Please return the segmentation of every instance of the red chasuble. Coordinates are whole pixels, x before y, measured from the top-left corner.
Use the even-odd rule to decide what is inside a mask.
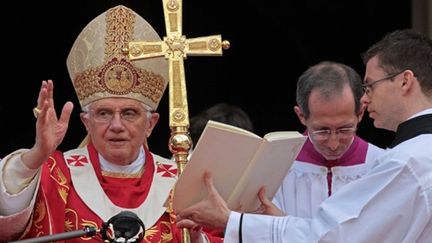
[[[100,229],[103,222],[107,222],[111,217],[125,210],[131,211],[137,214],[146,227],[145,236],[142,242],[181,242],[181,232],[177,227],[164,206],[165,202],[176,179],[177,170],[176,163],[146,151],[146,162],[142,173],[131,175],[108,173],[101,171],[97,152],[91,144],[86,147],[69,151],[63,154],[58,151],[53,154],[44,165],[42,169],[41,182],[39,187],[33,214],[24,234],[24,238],[29,238],[60,233],[67,231],[80,230],[87,226],[91,226]],[[101,237],[98,235],[92,238],[83,237],[69,240],[66,242],[101,242]],[[222,242],[221,238],[214,237],[207,235],[211,242]]]

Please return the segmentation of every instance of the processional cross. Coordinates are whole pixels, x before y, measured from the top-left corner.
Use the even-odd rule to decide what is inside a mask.
[[[195,56],[209,56],[222,55],[222,49],[229,49],[229,41],[221,41],[221,35],[217,35],[187,39],[182,33],[182,0],[163,0],[164,16],[167,36],[161,41],[156,42],[134,41],[129,43],[128,50],[130,60],[133,60],[163,56],[169,61],[169,124],[171,131],[171,135],[169,143],[169,148],[178,164],[179,172],[181,174],[185,166],[191,145],[191,140],[189,136],[189,120],[184,65],[184,60],[188,55]],[[188,231],[183,231],[183,242],[189,242]]]

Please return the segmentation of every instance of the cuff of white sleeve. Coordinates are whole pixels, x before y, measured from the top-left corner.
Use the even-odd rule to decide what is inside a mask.
[[[239,232],[241,213],[231,211],[226,228],[226,229],[224,237],[224,242],[239,242]]]
[[[9,194],[16,194],[22,191],[26,187],[27,187],[37,173],[39,169],[32,169],[27,167],[23,162],[21,158],[22,154],[29,149],[20,149],[9,155],[3,161],[4,165],[2,169],[3,173],[2,172],[3,177],[2,179],[4,183],[5,188]]]

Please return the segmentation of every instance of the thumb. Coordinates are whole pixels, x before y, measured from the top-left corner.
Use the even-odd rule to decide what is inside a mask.
[[[270,209],[272,208],[273,204],[268,198],[265,193],[266,193],[266,189],[263,185],[263,187],[261,187],[258,193],[259,200],[261,201],[262,205],[263,206],[265,210]]]
[[[218,193],[215,187],[214,188],[213,180],[211,172],[207,171],[205,171],[204,175],[204,179],[207,189],[208,192],[214,194],[218,194]]]
[[[258,196],[261,202],[261,203],[265,205],[269,203],[269,201],[265,194],[266,193],[266,189],[264,185],[263,187],[261,187],[258,193]]]

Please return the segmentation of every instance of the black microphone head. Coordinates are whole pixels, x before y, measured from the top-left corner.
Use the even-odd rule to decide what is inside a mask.
[[[123,237],[126,241],[136,236],[142,228],[142,233],[138,236],[137,242],[141,241],[144,236],[145,229],[144,224],[138,216],[134,213],[130,211],[123,211],[109,219],[106,223],[103,224],[103,229],[101,230],[102,236],[104,240],[109,240],[106,234],[107,228],[112,224],[112,229],[114,233],[114,238],[109,242],[117,242],[116,240]]]

